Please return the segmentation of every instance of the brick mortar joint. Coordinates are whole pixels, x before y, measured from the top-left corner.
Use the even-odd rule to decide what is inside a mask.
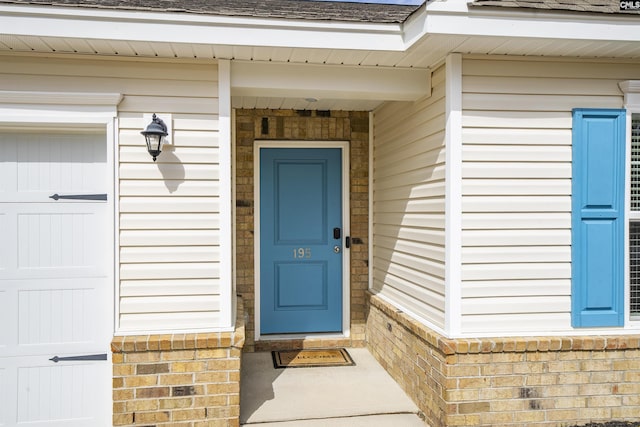
[[[368,290],[367,295],[368,303],[399,324],[408,332],[414,335],[445,356],[471,354],[552,352],[563,351],[609,351],[632,350],[640,349],[640,334],[614,336],[616,335],[588,336],[552,336],[477,338],[463,338],[451,339],[443,336],[419,322]]]
[[[243,350],[245,339],[244,306],[242,297],[237,295],[236,318],[234,331],[218,332],[200,332],[188,333],[146,334],[126,336],[116,336],[112,339],[111,346],[111,352],[116,353],[149,352],[166,351],[194,350],[215,349],[236,349]]]

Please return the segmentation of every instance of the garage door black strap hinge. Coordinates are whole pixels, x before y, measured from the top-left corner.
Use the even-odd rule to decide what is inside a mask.
[[[96,194],[74,195],[60,195],[56,193],[48,197],[54,200],[64,199],[83,200],[90,200],[107,201],[107,194]]]
[[[49,359],[55,363],[62,361],[88,361],[107,360],[107,353],[103,354],[85,355],[79,356],[61,357],[55,356]]]

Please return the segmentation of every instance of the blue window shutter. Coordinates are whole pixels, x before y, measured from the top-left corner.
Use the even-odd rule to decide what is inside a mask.
[[[574,109],[573,113],[572,240],[572,326],[577,327],[601,327],[624,326],[624,238],[625,222],[624,216],[625,148],[625,110]]]

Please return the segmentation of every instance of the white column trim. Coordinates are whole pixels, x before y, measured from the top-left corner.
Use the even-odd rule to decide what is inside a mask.
[[[113,122],[113,148],[111,146],[113,163],[112,166],[112,175],[113,179],[111,184],[113,193],[113,214],[114,218],[113,225],[113,254],[114,260],[113,271],[114,284],[113,319],[114,335],[118,335],[120,328],[120,303],[121,299],[120,272],[120,213],[119,170],[120,159],[119,152],[119,139],[120,125],[119,118],[116,117]]]
[[[237,319],[237,312],[238,308],[237,303],[238,299],[237,284],[236,277],[237,279],[237,234],[236,203],[237,198],[236,189],[237,176],[236,157],[237,136],[235,128],[236,120],[236,110],[231,108],[231,191],[232,225],[231,235],[233,248],[232,249],[231,263],[232,281],[232,285],[231,294],[233,311],[232,314],[232,320]]]
[[[462,294],[461,290],[462,246],[462,120],[462,54],[453,53],[446,58],[446,127],[445,135],[446,145],[445,210],[445,325],[444,329],[447,336],[456,337],[461,334],[461,312]]]
[[[631,193],[630,189],[631,179],[631,148],[631,141],[632,133],[631,128],[632,118],[632,114],[640,112],[640,80],[619,81],[619,86],[624,94],[624,101],[623,106],[626,110],[625,159],[628,159],[625,163],[625,231],[624,236],[625,242],[629,242],[629,215],[631,203]],[[625,246],[624,261],[624,282],[625,316],[624,323],[625,327],[630,328],[637,327],[640,322],[631,320],[631,304],[630,257],[629,248]]]
[[[220,181],[220,261],[221,303],[220,310],[221,328],[233,328],[235,324],[234,310],[235,300],[233,293],[233,264],[232,256],[233,252],[232,229],[233,220],[232,209],[232,169],[231,164],[232,160],[231,145],[231,96],[230,91],[231,85],[230,60],[220,60],[218,64],[219,121]]]
[[[368,288],[370,292],[373,288],[373,260],[374,238],[373,227],[374,223],[373,218],[374,208],[373,197],[374,193],[373,189],[374,157],[374,112],[369,112],[369,134],[368,167],[368,247]]]

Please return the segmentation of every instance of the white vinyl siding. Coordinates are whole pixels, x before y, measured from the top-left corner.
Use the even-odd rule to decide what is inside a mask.
[[[123,97],[118,107],[118,147],[115,153],[116,161],[117,224],[119,228],[116,232],[120,246],[117,251],[119,282],[117,286],[116,333],[144,333],[156,331],[195,330],[215,330],[231,321],[221,318],[222,307],[228,307],[231,302],[222,300],[221,294],[230,295],[231,283],[225,283],[226,291],[221,290],[220,278],[221,202],[219,133],[218,66],[211,62],[160,62],[144,60],[110,60],[20,57],[12,56],[10,61],[0,61],[0,90],[53,92],[120,93]],[[165,120],[172,119],[173,134],[169,137],[172,145],[166,147],[155,164],[147,151],[140,131],[147,126],[151,112]]]
[[[444,328],[445,223],[445,71],[444,66],[434,71],[432,78],[433,90],[431,97],[412,103],[389,103],[374,112],[373,181],[373,261],[372,290],[392,302],[400,308],[440,328]]]
[[[462,333],[466,335],[539,333],[571,331],[571,170],[572,108],[622,108],[623,97],[617,83],[640,74],[640,66],[627,63],[615,64],[602,61],[565,61],[466,57],[463,61],[463,76],[462,265]]]
[[[131,96],[126,93],[120,106],[119,161],[120,249],[119,328],[120,332],[214,329],[229,321],[220,317],[222,308],[220,274],[220,159],[218,123],[217,73],[216,66],[186,65],[170,72],[179,83],[171,86],[171,93],[157,90],[153,93]],[[173,133],[155,164],[146,150],[139,132],[148,124],[142,114],[153,112],[165,120],[172,117]],[[184,82],[197,78],[200,92],[187,90]]]

